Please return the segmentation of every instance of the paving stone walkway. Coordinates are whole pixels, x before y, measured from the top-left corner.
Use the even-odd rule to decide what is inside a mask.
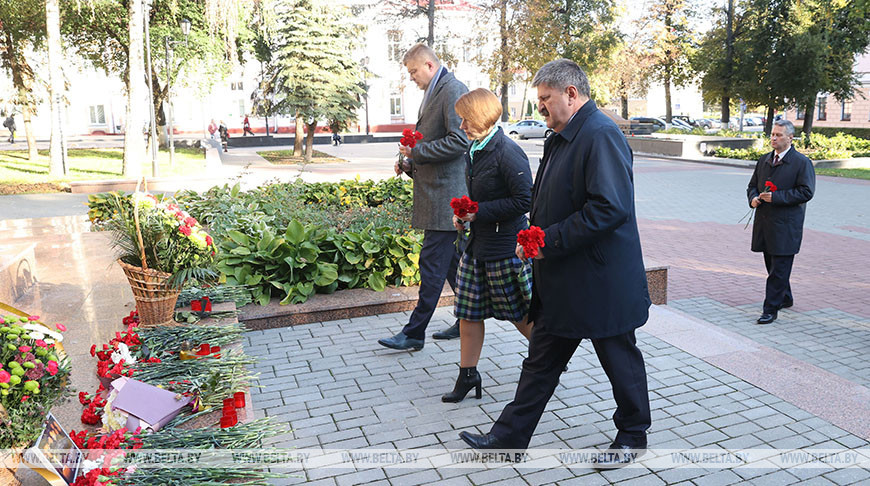
[[[247,333],[246,352],[259,357],[262,390],[251,397],[258,413],[289,423],[294,432],[273,445],[303,449],[468,449],[457,435],[460,430],[486,431],[513,395],[527,343],[508,322],[488,321],[486,339],[479,368],[484,380],[483,400],[469,398],[458,404],[443,404],[439,396],[452,388],[456,375],[459,343],[428,340],[422,352],[393,352],[376,344],[377,337],[398,332],[407,318],[407,312]],[[651,446],[660,449],[787,449],[796,448],[841,449],[868,448],[868,442],[641,330],[637,336],[646,361],[653,417],[649,438]],[[729,469],[635,467],[601,472],[585,467],[468,469],[346,468],[314,468],[301,472],[298,482],[308,480],[320,484],[506,484],[700,484],[859,484],[870,479],[868,469],[817,468],[780,470],[763,461]],[[606,448],[615,433],[611,418],[614,406],[608,383],[588,342],[580,345],[542,419],[529,447],[545,449]],[[437,330],[453,320],[448,308],[438,308],[431,329]]]

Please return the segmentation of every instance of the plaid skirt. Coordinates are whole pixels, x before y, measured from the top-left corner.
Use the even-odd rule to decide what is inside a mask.
[[[457,318],[473,321],[482,321],[490,317],[515,322],[520,321],[529,311],[532,292],[532,264],[515,257],[492,261],[480,261],[464,252],[458,267],[456,281],[455,314]]]

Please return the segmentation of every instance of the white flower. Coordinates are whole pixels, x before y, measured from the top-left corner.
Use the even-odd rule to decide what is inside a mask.
[[[81,470],[80,475],[85,475],[90,471],[94,469],[102,467],[102,458],[100,461],[96,461],[85,459],[81,464]]]
[[[118,343],[118,349],[111,354],[111,358],[112,362],[116,364],[123,360],[127,365],[131,365],[136,363],[136,359],[132,356],[127,345],[123,343]]]
[[[54,340],[54,342],[63,342],[63,335],[50,329],[43,325],[32,322],[21,326],[28,331],[31,336],[41,335],[43,337],[34,337],[34,339],[43,339],[47,336]]]
[[[125,426],[128,416],[126,412],[113,408],[112,404],[118,393],[118,390],[113,389],[108,397],[103,411],[102,420],[103,425],[106,430],[111,431],[119,430]]]

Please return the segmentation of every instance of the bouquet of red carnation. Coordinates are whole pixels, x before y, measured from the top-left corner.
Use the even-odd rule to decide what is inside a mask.
[[[771,181],[769,180],[764,183],[765,189],[762,194],[770,192],[771,193],[777,191],[777,186]],[[738,224],[748,217],[749,218],[744,227],[744,231],[752,221],[752,216],[756,208],[750,208],[750,209],[743,218],[738,221]]]
[[[539,249],[545,246],[544,237],[545,239],[545,233],[540,227],[532,226],[528,229],[522,230],[518,233],[517,238],[518,243],[523,247],[524,256],[531,259],[535,258],[539,253]]]
[[[406,146],[413,149],[416,145],[417,141],[422,139],[423,135],[419,132],[409,129],[405,129],[402,133],[403,136],[400,142],[401,145]]]
[[[422,140],[423,136],[421,133],[410,129],[404,129],[402,133],[402,137],[400,141],[400,144],[405,147],[414,148],[419,140]],[[398,153],[398,165],[405,171],[410,170],[401,152]]]
[[[464,195],[460,198],[452,198],[450,205],[457,217],[462,218],[469,214],[473,214],[479,212],[479,204],[476,202],[469,199],[467,195]]]

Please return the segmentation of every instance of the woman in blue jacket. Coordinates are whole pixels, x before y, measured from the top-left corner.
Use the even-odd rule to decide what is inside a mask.
[[[454,227],[464,232],[466,223],[470,223],[470,239],[459,263],[455,301],[455,314],[460,320],[460,373],[453,391],[441,397],[444,402],[460,402],[472,388],[476,389],[476,398],[481,398],[481,378],[476,368],[484,340],[484,319],[491,318],[511,321],[524,336],[530,337],[531,325],[527,320],[532,288],[532,271],[530,262],[519,259],[515,253],[518,232],[528,227],[527,213],[531,205],[532,182],[529,161],[523,150],[496,125],[502,114],[501,102],[487,89],[477,89],[460,97],[455,104],[456,113],[462,118],[461,128],[472,142],[466,155],[466,181],[469,198],[479,203],[479,210],[462,218],[454,217]]]

